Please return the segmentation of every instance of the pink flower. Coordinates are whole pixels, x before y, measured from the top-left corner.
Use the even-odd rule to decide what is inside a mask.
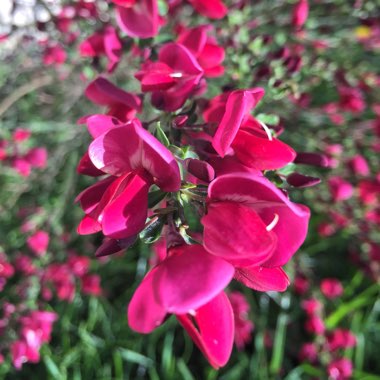
[[[31,135],[31,131],[27,129],[20,128],[16,128],[12,135],[13,141],[18,142],[20,142],[28,140]]]
[[[32,259],[28,256],[24,255],[18,255],[14,261],[16,270],[24,274],[29,275],[36,273],[36,268],[33,264],[33,263]]]
[[[131,237],[143,229],[147,217],[148,203],[148,190],[153,183],[165,191],[178,191],[181,185],[179,169],[174,157],[171,152],[142,127],[139,121],[136,119],[126,124],[108,129],[104,133],[104,129],[88,129],[95,139],[89,147],[89,157],[96,168],[103,172],[111,175],[85,190],[77,197],[86,214],[78,228],[79,233],[84,234],[92,233],[102,230],[104,235],[116,239],[123,239]]]
[[[193,92],[203,76],[203,71],[193,54],[183,45],[176,43],[169,43],[162,46],[158,55],[158,62],[153,62],[149,61],[143,64],[141,70],[134,75],[141,83],[142,92],[152,92],[152,103],[156,108],[171,112],[179,109]]]
[[[310,298],[312,299],[307,299],[303,301],[302,302],[302,307],[309,316],[314,315],[321,311],[323,307],[322,303],[318,300],[314,298]]]
[[[353,157],[348,161],[348,165],[352,172],[357,175],[366,176],[369,174],[369,168],[368,164],[366,160],[362,155],[358,154]]]
[[[207,32],[211,29],[211,25],[202,25],[189,29],[185,29],[181,31],[177,40],[181,44],[191,51],[204,71],[204,75],[207,77],[215,77],[223,75],[224,71],[224,67],[221,64],[224,59],[225,53],[223,48],[217,45],[216,41],[207,35]]]
[[[30,249],[38,256],[42,256],[46,253],[49,242],[49,236],[47,232],[39,230],[29,237],[27,239],[27,244]]]
[[[249,304],[243,294],[239,292],[235,291],[228,295],[229,300],[230,300],[234,315],[235,327],[235,333],[234,340],[236,345],[239,350],[242,350],[246,344],[250,343],[252,339],[252,332],[254,328],[253,322],[248,319],[248,313],[250,309]]]
[[[128,35],[132,37],[145,38],[157,36],[160,23],[160,19],[158,9],[157,0],[113,0],[114,3],[117,4],[116,11],[117,21],[120,28]]]
[[[13,366],[18,370],[22,368],[22,365],[28,361],[30,361],[28,355],[28,348],[27,343],[21,340],[16,340],[18,341],[13,342],[10,347]],[[38,358],[36,362],[40,361],[39,360]]]
[[[106,79],[100,76],[89,84],[86,89],[85,92],[86,97],[96,104],[108,107],[108,115],[114,116],[121,121],[131,120],[135,116],[136,112],[141,112],[141,99],[135,95],[127,92],[117,87]]]
[[[23,158],[15,158],[12,163],[12,166],[18,173],[19,174],[24,177],[28,177],[30,175],[31,171],[31,166],[29,162]]]
[[[337,202],[346,200],[351,198],[353,194],[354,190],[353,186],[348,182],[339,176],[334,176],[329,178],[328,183],[330,191],[332,197],[334,202]]]
[[[315,315],[309,317],[305,324],[305,330],[311,334],[320,335],[324,334],[325,330],[325,325],[323,321],[320,317],[319,317]]]
[[[292,203],[281,190],[277,188],[266,178],[246,173],[239,173],[220,176],[211,183],[208,190],[207,213],[201,220],[204,227],[204,246],[209,252],[230,262],[237,268],[237,278],[247,286],[263,291],[272,290],[284,291],[290,282],[281,268],[291,257],[304,241],[307,231],[310,212],[305,206]]]
[[[14,274],[14,269],[13,265],[6,261],[6,259],[0,256],[0,278],[9,278],[13,276]]]
[[[84,294],[92,295],[95,296],[99,296],[102,294],[102,290],[100,284],[100,276],[93,274],[87,274],[83,276],[82,276],[81,280],[82,290]]]
[[[292,25],[297,28],[301,28],[305,23],[308,17],[309,9],[309,5],[307,0],[299,0],[295,5],[293,9],[292,18]]]
[[[168,257],[150,271],[145,277],[133,296],[128,308],[128,319],[130,327],[139,333],[148,333],[152,331],[162,323],[169,312],[175,314],[181,323],[212,365],[216,368],[224,365],[228,360],[232,348],[234,332],[234,326],[232,309],[227,297],[222,291],[232,279],[234,272],[234,267],[225,261],[207,253],[201,245],[184,245],[170,250]]]
[[[32,330],[38,335],[38,337],[42,343],[48,342],[50,341],[53,324],[58,318],[57,314],[53,312],[45,311],[33,310],[27,317],[22,317],[21,321],[23,326],[23,331],[25,329]],[[27,331],[25,330],[25,335],[27,335]]]
[[[210,105],[203,115],[207,123],[217,124],[216,131],[212,140],[212,145],[216,152],[222,157],[233,152],[231,148],[239,161],[246,166],[261,170],[278,169],[293,161],[295,157],[295,152],[287,145],[267,134],[264,126],[249,114],[250,110],[258,103],[264,94],[264,90],[260,88],[256,88],[249,90],[237,90],[227,94],[223,94],[211,100]]]
[[[24,157],[25,160],[33,167],[42,169],[46,167],[47,163],[47,152],[45,148],[41,147],[37,147],[29,150]]]
[[[56,314],[51,312],[34,310],[28,316],[22,317],[20,320],[22,324],[21,337],[22,338],[12,343],[11,350],[12,362],[16,369],[21,369],[22,365],[27,362],[37,363],[40,359],[40,355],[39,351],[43,343],[49,342],[52,328],[52,325],[57,318]]]
[[[363,203],[367,205],[374,204],[379,204],[380,200],[380,181],[378,180],[361,180],[358,185],[359,193],[359,197]]]
[[[66,61],[67,55],[65,51],[60,44],[56,43],[54,43],[46,48],[43,57],[43,63],[46,65],[57,65],[57,66],[62,64]]]
[[[86,274],[88,271],[90,264],[90,258],[85,256],[79,256],[75,255],[69,257],[68,262],[67,262],[73,273],[78,276],[82,276]]]
[[[108,63],[107,70],[110,72],[114,70],[120,59],[122,52],[122,43],[118,35],[116,30],[111,26],[106,26],[103,30],[96,32],[85,40],[80,44],[79,49],[81,56],[86,57],[97,57],[105,55],[108,59]]]
[[[43,292],[50,299],[51,295],[49,289],[50,285],[54,288],[57,293],[57,297],[62,300],[65,300],[70,302],[73,301],[75,294],[75,280],[73,274],[70,269],[66,264],[62,264],[54,263],[49,266],[46,270],[42,278]]]
[[[296,293],[302,295],[306,293],[310,286],[309,280],[307,278],[298,275],[294,280],[293,285],[294,283],[294,288]]]
[[[344,111],[348,111],[354,113],[360,113],[364,111],[366,104],[362,93],[358,88],[343,87],[339,89],[340,100],[339,105]]]
[[[356,344],[356,339],[355,335],[350,332],[349,330],[343,329],[337,329],[330,333],[327,337],[327,341],[328,349],[331,351],[335,351],[339,349],[345,349],[354,347]]]
[[[206,17],[213,19],[221,19],[227,14],[228,10],[226,6],[224,4],[222,0],[188,0],[189,2],[194,8],[197,12]]]
[[[330,299],[333,299],[339,297],[343,292],[343,287],[341,283],[341,282],[334,278],[327,278],[323,280],[322,280],[320,285],[320,289],[323,295]]]
[[[302,345],[302,346],[299,353],[299,357],[300,361],[306,361],[306,360],[313,363],[314,362],[317,360],[318,356],[318,352],[315,344],[313,343],[306,343]]]
[[[202,352],[211,365],[217,369],[227,364],[232,350],[234,335],[234,318],[232,308],[227,296],[223,292],[195,311],[194,313],[182,315],[176,315],[178,320],[188,333],[194,342]]]
[[[349,359],[345,358],[339,358],[341,359],[336,359],[331,362],[328,366],[327,373],[328,371],[329,378],[333,379],[334,380],[347,380],[352,377],[353,367],[352,363]]]

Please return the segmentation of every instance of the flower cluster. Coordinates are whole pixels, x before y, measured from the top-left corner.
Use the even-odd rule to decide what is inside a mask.
[[[305,240],[310,213],[307,207],[292,202],[285,188],[279,188],[268,179],[296,159],[296,151],[279,139],[279,130],[272,129],[251,114],[264,95],[264,88],[228,89],[211,99],[204,97],[210,79],[223,74],[224,50],[213,35],[213,27],[206,25],[191,27],[173,25],[177,39],[142,49],[136,45],[133,58],[138,69],[133,75],[140,83],[141,93],[129,92],[115,85],[103,75],[88,84],[85,94],[93,103],[106,107],[106,114],[91,114],[80,119],[79,124],[85,124],[92,139],[87,151],[79,162],[78,173],[99,178],[96,183],[81,192],[77,198],[85,214],[78,227],[79,234],[101,233],[105,238],[95,255],[99,257],[122,251],[139,239],[150,244],[161,237],[165,246],[151,262],[152,266],[133,295],[128,307],[128,321],[131,328],[139,333],[149,333],[162,324],[169,314],[174,314],[213,367],[217,368],[227,364],[234,339],[234,315],[230,300],[224,291],[233,279],[249,288],[259,291],[284,291],[290,282],[283,268]],[[156,35],[163,21],[158,15],[156,0],[115,2],[118,26],[131,37],[148,38]],[[82,42],[81,49],[82,55],[95,56],[107,55],[109,63],[106,69],[111,72],[121,56],[118,32],[108,26]],[[223,17],[224,5],[220,2],[189,1],[197,11],[212,18]],[[237,341],[239,347],[243,346],[252,328],[238,311],[238,323],[245,325],[245,331]],[[145,115],[152,113],[156,116],[149,121]],[[190,214],[193,221],[190,229]]]
[[[7,354],[9,354],[14,367],[19,370],[25,362],[36,363],[40,362],[40,350],[42,345],[49,342],[54,322],[58,320],[58,314],[50,310],[54,295],[60,301],[72,302],[77,294],[97,296],[102,294],[99,276],[91,272],[89,257],[81,255],[73,251],[69,252],[66,262],[59,262],[53,255],[50,246],[50,235],[45,231],[37,228],[35,220],[43,216],[43,210],[34,209],[32,210],[21,210],[24,216],[28,216],[22,225],[19,232],[24,238],[24,249],[20,248],[16,251],[0,252],[0,335],[1,339],[0,348],[0,363],[4,361]]]
[[[31,132],[28,129],[16,128],[9,139],[0,139],[0,159],[1,163],[11,167],[14,170],[21,176],[28,177],[31,173],[32,169],[37,168],[41,169],[46,167],[47,161],[47,150],[43,147],[29,147],[29,140],[31,136]]]
[[[307,342],[303,343],[299,350],[298,357],[301,362],[307,362],[312,364],[316,368],[320,368],[323,374],[327,374],[330,379],[343,380],[351,378],[353,371],[353,364],[349,357],[345,355],[348,349],[355,347],[357,340],[355,334],[347,328],[338,327],[336,322],[327,316],[333,311],[343,294],[343,285],[337,278],[326,278],[319,282],[319,291],[313,290],[312,281],[308,280],[304,277],[298,277],[297,281],[298,285],[295,289],[300,296],[302,308],[306,317],[304,324],[304,329],[307,334]]]

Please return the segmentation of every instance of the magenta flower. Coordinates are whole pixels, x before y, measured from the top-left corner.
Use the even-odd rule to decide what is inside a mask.
[[[96,57],[105,56],[108,58],[108,62],[107,71],[112,72],[115,68],[119,61],[122,53],[122,43],[117,33],[116,29],[111,26],[106,26],[103,30],[96,32],[89,37],[80,44],[79,49],[80,55],[84,57]]]
[[[144,38],[148,38],[157,36],[160,24],[160,17],[158,11],[157,0],[111,0],[117,5],[116,10],[117,21],[119,26],[125,33],[131,37]]]
[[[343,292],[343,287],[340,281],[334,278],[327,278],[323,280],[322,280],[320,285],[320,289],[323,295],[329,299],[333,299],[339,297]]]
[[[63,64],[66,60],[67,56],[66,52],[61,45],[57,43],[54,43],[49,46],[46,47],[43,57],[43,63],[46,65],[55,65],[57,66]]]
[[[332,197],[334,202],[344,201],[345,200],[350,199],[353,195],[354,189],[352,185],[348,182],[339,176],[329,177],[328,183],[330,191]]]
[[[232,347],[234,332],[233,316],[231,306],[227,298],[222,291],[228,284],[233,277],[234,269],[232,265],[221,259],[209,254],[201,245],[185,245],[170,250],[169,256],[150,271],[143,280],[133,296],[128,308],[128,319],[130,327],[137,332],[148,333],[152,331],[162,323],[168,313],[175,314],[180,322],[185,328],[213,366],[218,367],[224,365],[228,360]],[[198,323],[196,329],[192,318]]]
[[[327,373],[328,371],[329,378],[333,379],[334,380],[347,380],[351,378],[353,370],[353,366],[351,361],[349,359],[345,358],[341,358],[339,359],[334,359],[328,366]]]
[[[317,360],[318,356],[318,351],[315,343],[304,343],[301,348],[298,356],[299,356],[300,361],[306,361],[306,360],[312,363],[313,363]]]
[[[347,164],[350,169],[354,174],[362,176],[367,176],[370,172],[370,170],[368,164],[366,160],[362,155],[358,154],[357,154],[350,159]]]
[[[29,150],[24,157],[25,160],[29,163],[31,167],[40,168],[45,168],[47,164],[47,152],[45,148],[41,147],[37,147]]]
[[[285,264],[302,244],[306,236],[309,217],[309,209],[304,206],[293,203],[287,198],[285,194],[265,178],[247,173],[240,173],[220,176],[211,183],[208,190],[207,213],[201,220],[204,227],[204,246],[209,252],[230,262],[237,268],[237,278],[247,286],[260,290],[285,290],[289,282],[286,275],[280,267]]]
[[[197,12],[206,17],[213,19],[221,19],[227,14],[228,10],[222,0],[188,0]]]
[[[22,323],[21,338],[13,342],[11,346],[11,353],[13,365],[16,369],[20,369],[25,362],[37,363],[40,359],[40,349],[43,343],[49,342],[51,337],[52,326],[57,318],[56,314],[52,312],[34,310],[27,316],[23,317],[19,320]]]
[[[100,296],[102,293],[102,289],[100,283],[100,276],[99,276],[95,274],[85,274],[85,275],[81,277],[81,282],[82,292],[85,294],[96,296]]]
[[[130,237],[138,233],[143,229],[147,217],[148,203],[148,193],[150,186],[154,183],[165,191],[178,191],[180,187],[180,175],[178,166],[172,153],[142,127],[138,120],[134,119],[133,121],[121,126],[112,128],[101,134],[101,130],[90,130],[95,138],[89,148],[89,157],[96,168],[111,176],[91,186],[80,194],[77,198],[86,214],[78,228],[79,233],[83,234],[92,233],[102,230],[105,235],[112,238],[121,239]]]
[[[366,180],[361,180],[358,185],[359,195],[360,200],[365,204],[367,205],[372,204],[378,204],[380,201],[380,179],[376,179],[370,180],[364,179]]]
[[[323,335],[325,331],[325,326],[324,322],[320,317],[316,315],[311,315],[308,319],[305,324],[305,327],[306,331],[312,334],[319,335]]]
[[[96,104],[108,107],[108,114],[122,121],[132,120],[136,113],[141,111],[141,99],[137,96],[135,94],[129,93],[119,88],[103,77],[99,77],[88,85],[85,91],[86,97]]]
[[[134,75],[141,83],[142,92],[152,92],[152,102],[155,107],[171,112],[181,108],[188,98],[194,91],[203,76],[203,70],[192,53],[183,45],[176,43],[168,43],[161,47],[158,56],[158,62],[147,62],[142,65],[142,69]]]
[[[49,236],[47,232],[39,230],[32,235],[27,238],[27,244],[30,249],[38,256],[42,256],[46,253],[49,242]]]
[[[341,87],[339,90],[339,94],[340,98],[339,105],[344,111],[355,113],[360,113],[364,111],[366,107],[365,99],[361,91],[357,88],[345,87]]]
[[[254,324],[249,318],[248,314],[250,309],[250,306],[243,294],[239,292],[235,291],[228,294],[229,301],[230,300],[234,315],[235,327],[235,332],[234,341],[238,349],[242,350],[246,344],[250,343],[252,339],[252,333],[254,329]]]
[[[208,36],[207,32],[211,29],[211,25],[202,25],[189,29],[185,29],[181,31],[177,40],[181,44],[191,51],[204,71],[205,77],[217,77],[223,75],[224,71],[224,67],[220,64],[224,61],[225,52],[223,48],[217,45],[216,40]]]
[[[299,0],[295,5],[293,9],[292,18],[292,25],[297,28],[301,28],[305,23],[308,17],[309,7],[308,0]]]
[[[239,161],[245,165],[260,170],[267,170],[280,168],[293,161],[295,157],[295,153],[292,148],[267,133],[265,126],[249,115],[250,110],[260,101],[264,94],[264,90],[260,88],[255,88],[250,90],[238,90],[217,97],[212,100],[210,106],[203,115],[207,123],[217,123],[217,128],[212,141],[212,145],[217,153],[222,157],[233,152]]]
[[[26,141],[30,138],[31,134],[31,131],[28,129],[20,128],[16,128],[14,132],[12,134],[12,140],[15,142],[21,142]]]
[[[356,338],[354,334],[350,331],[346,329],[337,329],[327,335],[327,341],[328,349],[331,351],[335,351],[339,349],[345,349],[354,347],[356,344]]]
[[[226,294],[223,292],[195,311],[194,313],[182,315],[176,315],[177,319],[186,330],[194,342],[202,352],[211,365],[217,369],[225,365],[228,361],[231,354],[234,338],[234,317],[231,305]]]

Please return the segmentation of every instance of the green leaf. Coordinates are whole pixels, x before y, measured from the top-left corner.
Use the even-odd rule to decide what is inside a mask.
[[[158,140],[166,147],[168,147],[170,146],[170,142],[168,138],[165,133],[161,127],[160,122],[157,122],[156,127],[155,135]]]
[[[128,349],[120,348],[119,347],[119,351],[122,358],[127,361],[130,362],[136,363],[144,367],[149,367],[153,366],[153,361],[149,358],[137,352]]]
[[[158,240],[161,236],[161,232],[164,224],[165,218],[163,217],[158,217],[156,220],[152,220],[145,229],[141,232],[140,232],[139,236],[142,241],[147,244],[151,244]]]
[[[55,362],[54,362],[50,356],[44,355],[43,358],[43,360],[45,364],[47,369],[52,376],[52,378],[59,380],[64,379],[64,376],[63,376]]]
[[[279,116],[277,115],[271,114],[267,114],[261,113],[256,116],[256,117],[258,120],[265,124],[273,125],[277,125],[279,122]]]
[[[148,193],[148,208],[152,208],[155,206],[164,199],[167,194],[167,193],[160,190],[154,190]]]

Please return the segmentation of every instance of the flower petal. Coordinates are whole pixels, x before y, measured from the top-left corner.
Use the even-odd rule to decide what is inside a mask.
[[[251,90],[237,90],[230,93],[227,100],[224,113],[219,125],[214,136],[212,145],[218,154],[222,157],[224,157],[235,138],[245,116],[249,111],[252,108],[257,104],[264,94],[264,90],[260,88],[256,88]]]
[[[239,130],[232,144],[232,146],[238,159],[245,165],[260,170],[272,170],[281,168],[294,160],[296,156],[295,151],[290,146],[275,138],[269,140],[267,136],[263,137],[256,135],[245,130]]]
[[[272,254],[276,246],[277,239],[274,233],[266,230],[266,226],[256,212],[247,206],[234,202],[216,202],[209,204],[207,215],[202,218],[201,222],[204,227],[204,247],[211,253],[228,261],[237,266],[243,267],[262,264],[268,260]]]
[[[255,290],[264,292],[269,291],[285,291],[290,283],[289,279],[285,272],[280,267],[272,268],[267,268],[260,266],[256,267],[236,268],[235,279],[243,284],[248,287]]]
[[[117,7],[117,12],[116,14],[119,27],[128,35],[132,37],[147,38],[153,37],[158,34],[159,22],[159,18],[157,0],[139,0],[138,2],[129,7]]]
[[[196,309],[208,302],[226,287],[234,275],[234,267],[225,261],[207,253],[201,245],[185,245],[178,248],[178,253],[174,254],[160,264],[157,268],[153,282],[154,287],[157,297],[157,301],[170,313],[183,314]]]
[[[208,192],[209,198],[213,200],[218,200],[239,202],[253,209],[260,217],[263,221],[265,225],[269,225],[277,215],[278,221],[271,231],[277,235],[277,246],[272,256],[264,265],[268,267],[275,267],[284,265],[297,250],[305,240],[308,228],[308,223],[310,216],[310,212],[308,208],[302,205],[291,202],[286,195],[266,178],[247,173],[238,173],[234,174],[229,174],[218,177],[210,184]]]
[[[176,315],[177,319],[186,330],[194,342],[199,348],[213,367],[216,369],[223,366],[227,363],[232,351],[234,336],[234,320],[233,311],[230,302],[224,292],[222,292],[205,305],[196,310],[193,318],[189,314],[185,315]]]
[[[135,235],[141,231],[144,227],[147,216],[148,204],[148,193],[150,185],[146,178],[142,177],[137,173],[130,177],[129,181],[124,190],[105,207],[100,217],[101,219],[102,229],[105,236],[120,239],[129,237]]]
[[[153,177],[156,184],[164,191],[178,191],[180,184],[180,174],[178,165],[172,153],[166,148],[154,137],[142,127],[139,121],[136,119],[124,126],[114,128],[108,131],[93,141],[89,148],[89,154],[92,161],[96,167],[110,174],[118,175],[135,170],[144,169]]]
[[[127,313],[128,317],[128,323],[131,329],[140,333],[149,333],[151,332],[162,323],[166,315],[166,310],[155,300],[153,289],[154,289],[153,280],[157,268],[154,268],[147,274],[135,292],[129,304]]]

